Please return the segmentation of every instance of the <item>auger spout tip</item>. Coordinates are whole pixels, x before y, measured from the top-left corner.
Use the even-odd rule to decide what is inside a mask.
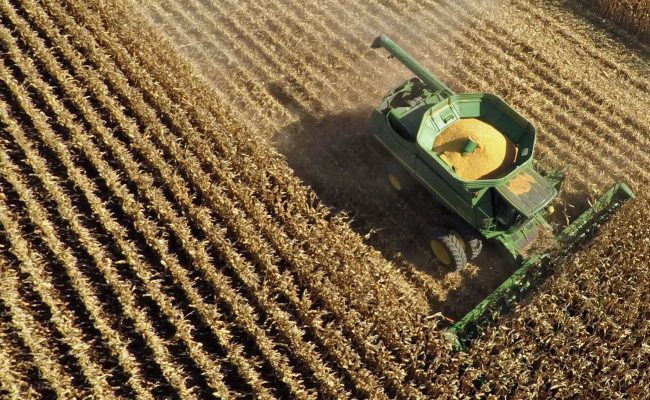
[[[389,38],[386,35],[382,34],[375,38],[375,39],[371,45],[371,48],[375,49],[378,48],[383,47],[383,43]]]

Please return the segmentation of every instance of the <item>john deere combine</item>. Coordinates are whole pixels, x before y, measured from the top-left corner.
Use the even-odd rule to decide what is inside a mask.
[[[542,231],[552,232],[546,219],[553,211],[550,204],[559,194],[563,176],[556,171],[543,175],[534,163],[535,127],[496,95],[486,93],[456,94],[415,61],[412,57],[383,34],[373,41],[372,48],[383,47],[416,75],[390,91],[371,115],[371,129],[374,136],[386,148],[411,176],[429,191],[448,213],[432,223],[441,229],[429,239],[433,253],[441,263],[461,270],[469,260],[478,256],[484,240],[489,240],[502,248],[517,267],[514,274],[450,330],[462,343],[473,335],[481,326],[531,287],[544,272],[544,261],[547,256],[543,251],[531,252],[531,245]],[[615,210],[620,204],[635,195],[624,183],[616,183],[588,210],[554,237],[564,251],[568,251],[581,237]],[[397,175],[389,175],[389,181],[397,190],[404,185]],[[482,137],[472,130],[486,127],[492,130]]]

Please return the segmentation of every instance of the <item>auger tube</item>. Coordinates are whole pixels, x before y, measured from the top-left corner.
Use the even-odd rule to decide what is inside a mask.
[[[445,85],[417,62],[413,57],[400,47],[388,37],[384,35],[379,35],[374,41],[371,46],[371,48],[376,48],[383,47],[393,56],[401,62],[420,79],[421,79],[428,88],[434,92],[442,91],[449,95],[455,94]]]

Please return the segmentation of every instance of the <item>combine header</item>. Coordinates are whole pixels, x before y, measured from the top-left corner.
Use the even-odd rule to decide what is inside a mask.
[[[558,196],[563,180],[562,173],[555,171],[545,174],[538,170],[533,157],[536,134],[534,126],[496,95],[486,93],[456,94],[415,61],[412,57],[383,34],[375,39],[372,48],[383,47],[416,75],[389,92],[371,116],[371,130],[374,136],[413,177],[429,191],[449,212],[434,223],[440,229],[429,239],[432,252],[441,263],[457,270],[463,269],[468,260],[478,256],[486,239],[496,243],[517,267],[514,273],[491,294],[448,330],[458,346],[463,346],[486,324],[520,298],[544,276],[548,250],[554,242],[559,244],[560,252],[568,252],[592,228],[600,223],[626,200],[635,197],[625,183],[616,183],[588,210],[555,236],[546,219],[554,211],[551,202]],[[546,231],[551,238],[545,250],[534,250],[532,245]],[[394,188],[400,190],[403,186],[399,176],[392,174],[387,177]]]

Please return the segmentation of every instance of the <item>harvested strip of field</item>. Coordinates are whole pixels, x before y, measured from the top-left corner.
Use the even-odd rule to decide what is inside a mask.
[[[346,211],[352,218],[352,227],[426,293],[433,307],[458,318],[513,271],[489,253],[465,273],[451,273],[443,266],[432,262],[429,246],[430,225],[439,219],[441,210],[433,206],[427,193],[417,190],[412,197],[393,192],[386,179],[393,167],[391,159],[368,136],[368,114],[388,89],[410,75],[404,66],[368,46],[378,33],[387,33],[453,89],[460,92],[483,91],[498,94],[536,125],[539,137],[535,155],[544,167],[568,168],[567,186],[557,206],[559,222],[586,209],[589,201],[616,180],[625,180],[635,189],[645,186],[649,176],[642,164],[650,161],[644,149],[648,144],[650,88],[647,52],[639,41],[617,42],[579,15],[565,2],[501,1],[479,2],[436,1],[414,2],[371,1],[362,3],[309,1],[281,4],[277,1],[235,2],[147,0],[138,7],[211,84],[213,88],[257,135],[271,137],[292,168],[332,209]]]

